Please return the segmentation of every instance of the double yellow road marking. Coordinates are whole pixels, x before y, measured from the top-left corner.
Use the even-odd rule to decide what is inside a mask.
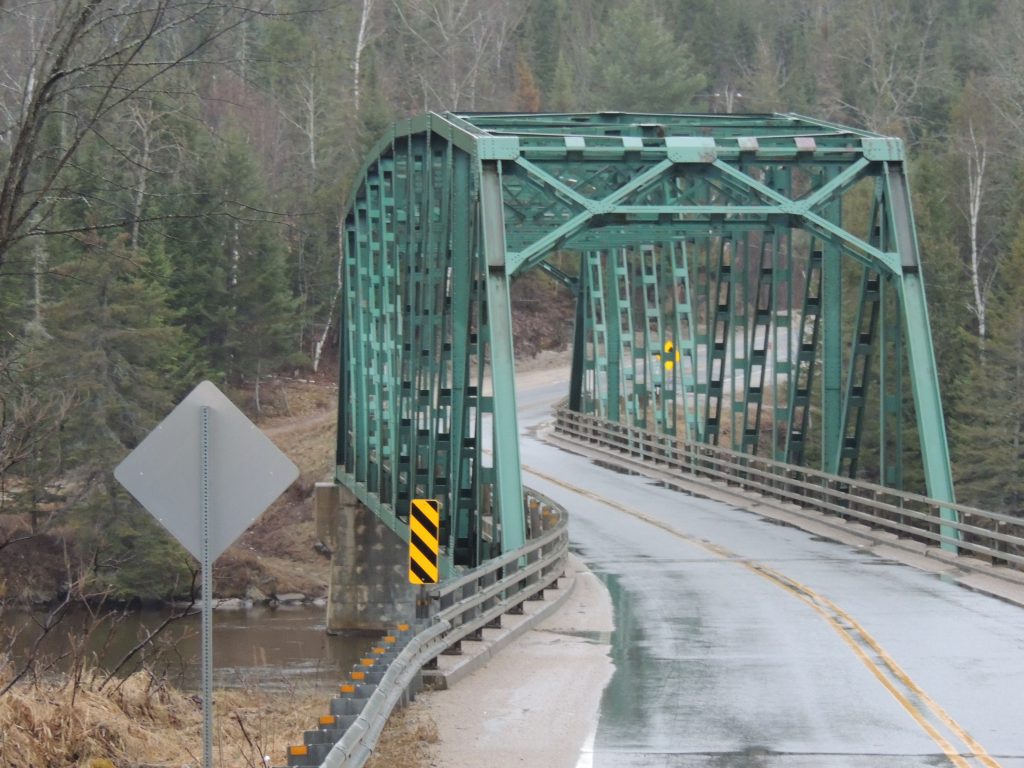
[[[524,465],[523,470],[544,480],[641,520],[716,556],[737,564],[792,594],[806,604],[836,632],[865,666],[939,747],[957,768],[969,768],[979,765],[989,768],[1001,768],[1000,764],[961,726],[937,703],[921,689],[872,636],[850,615],[830,600],[807,586],[763,564],[742,557],[724,547],[700,539],[677,529],[638,510],[626,506],[533,468]],[[950,737],[958,739],[967,750],[962,752],[955,747]],[[943,727],[949,732],[944,736]]]

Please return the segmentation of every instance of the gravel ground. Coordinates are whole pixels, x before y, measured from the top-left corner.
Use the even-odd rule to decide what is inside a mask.
[[[424,713],[436,723],[438,740],[428,748],[428,765],[449,768],[507,768],[526,765],[550,768],[574,768],[588,760],[582,753],[594,731],[602,692],[614,669],[608,653],[613,622],[611,601],[604,585],[574,556],[569,567],[576,572],[575,588],[561,609],[510,644],[482,667],[448,690],[423,693],[412,706],[413,714]]]

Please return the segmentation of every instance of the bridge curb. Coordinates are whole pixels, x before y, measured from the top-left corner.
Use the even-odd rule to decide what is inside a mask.
[[[577,575],[574,570],[570,576],[568,567],[565,574],[559,581],[567,580],[568,584],[545,590],[549,592],[558,592],[550,602],[545,596],[545,605],[518,622],[515,626],[506,629],[502,627],[498,636],[484,641],[462,640],[463,657],[439,657],[438,664],[442,664],[445,658],[459,658],[449,670],[423,670],[424,687],[440,690],[448,689],[483,666],[495,655],[513,641],[559,610],[574,591]],[[479,644],[479,648],[471,655],[466,653],[466,645]],[[512,617],[507,614],[502,619],[508,621]]]

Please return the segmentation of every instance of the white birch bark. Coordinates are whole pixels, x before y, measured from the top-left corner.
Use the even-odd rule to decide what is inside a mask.
[[[979,141],[974,129],[973,121],[968,121],[967,169],[968,199],[967,215],[969,231],[969,270],[974,302],[972,310],[977,319],[979,339],[984,343],[987,329],[986,318],[988,285],[984,283],[982,276],[982,247],[980,241],[980,218],[985,188],[986,174],[988,158],[987,147]]]
[[[361,103],[361,60],[369,41],[369,22],[375,0],[362,0],[360,20],[352,65],[353,73],[353,92],[354,110],[358,113]]]

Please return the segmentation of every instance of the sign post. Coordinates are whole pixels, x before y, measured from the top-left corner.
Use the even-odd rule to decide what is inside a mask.
[[[298,468],[212,383],[204,380],[115,468],[114,477],[200,562],[202,597],[201,663],[204,733],[204,766],[213,768],[212,747],[213,740],[212,567],[218,556],[299,476]]]
[[[410,500],[409,529],[409,566],[408,571],[410,583],[419,586],[416,615],[418,619],[428,618],[429,612],[426,590],[428,584],[438,583],[439,573],[439,539],[440,505],[437,500],[420,498]]]
[[[210,408],[204,404],[200,409],[200,503],[202,526],[201,586],[202,594],[201,639],[201,668],[203,707],[204,767],[213,768],[212,737],[213,730],[212,655],[212,561],[210,555],[210,498],[209,488]]]

